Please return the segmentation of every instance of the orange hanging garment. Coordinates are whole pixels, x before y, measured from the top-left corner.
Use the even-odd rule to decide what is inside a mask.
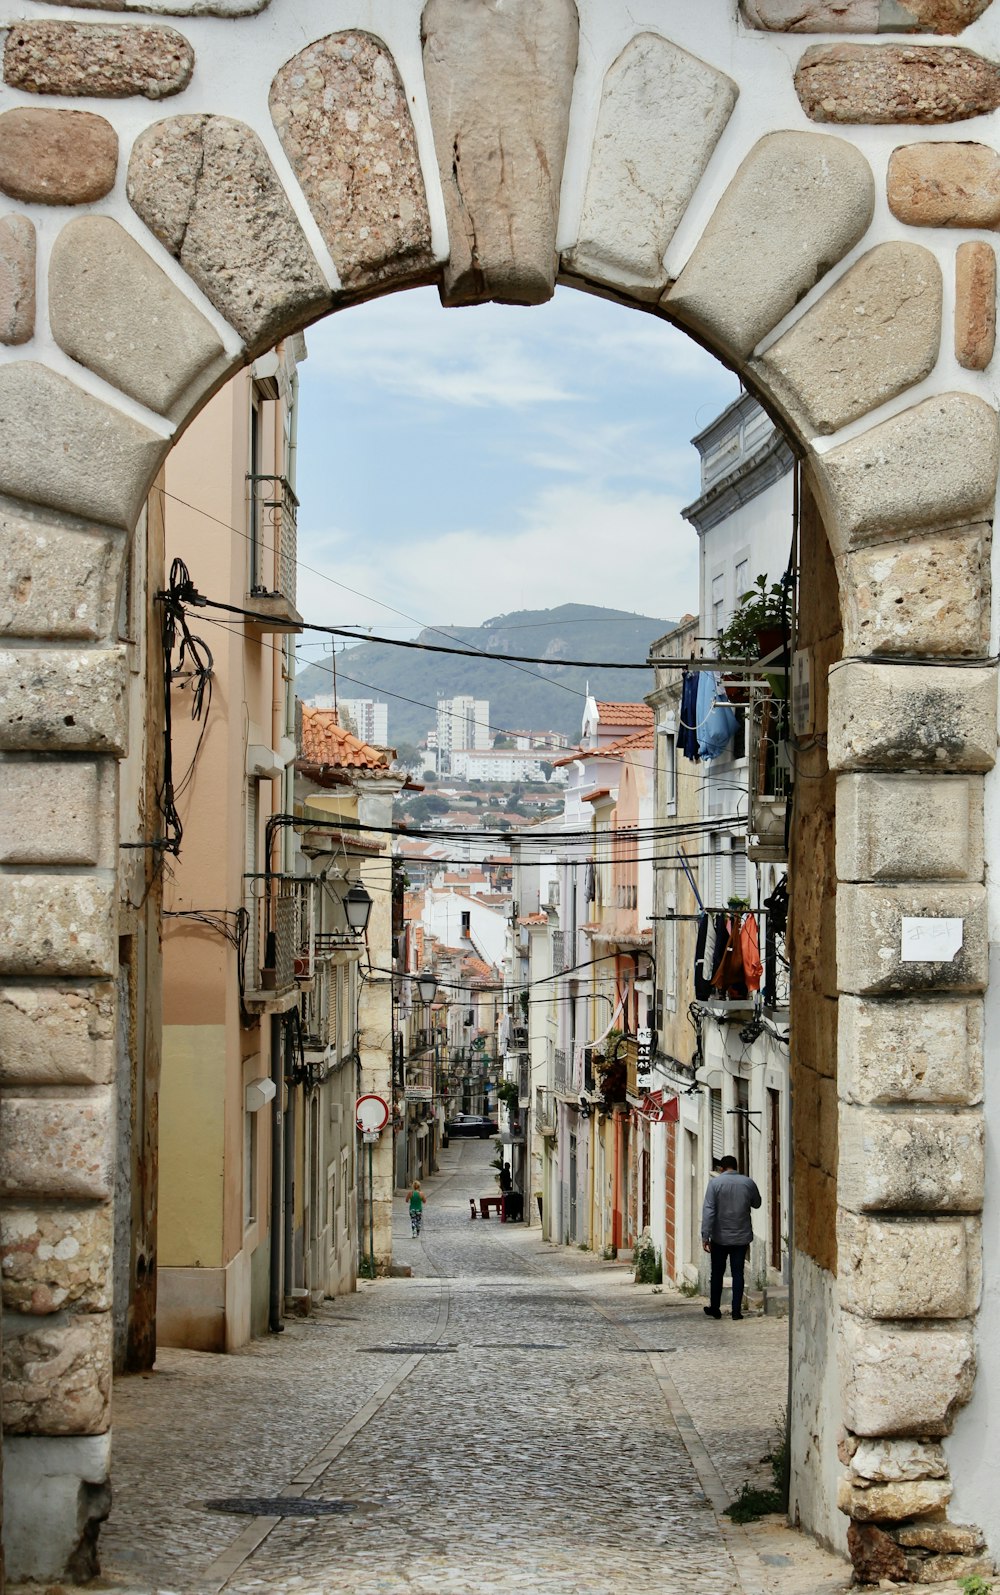
[[[746,914],[739,931],[739,940],[742,957],[743,975],[748,993],[760,991],[761,978],[763,974],[763,966],[760,958],[757,922],[754,914]]]

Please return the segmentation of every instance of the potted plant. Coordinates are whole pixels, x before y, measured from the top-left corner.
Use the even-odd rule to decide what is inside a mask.
[[[751,589],[743,593],[728,625],[718,636],[720,655],[723,659],[752,661],[763,658],[782,646],[787,636],[790,607],[789,596],[783,582],[768,583],[767,574],[759,574]]]

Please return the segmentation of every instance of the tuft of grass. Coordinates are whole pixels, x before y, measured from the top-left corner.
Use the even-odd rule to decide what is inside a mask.
[[[725,1511],[737,1524],[754,1521],[767,1514],[787,1511],[790,1479],[790,1460],[788,1430],[784,1412],[776,1419],[774,1444],[762,1460],[770,1464],[773,1484],[770,1488],[755,1486],[745,1481],[736,1499]],[[988,1588],[968,1590],[965,1595],[991,1595]]]
[[[959,1588],[967,1595],[991,1595],[993,1585],[977,1574],[966,1577],[958,1580]]]
[[[692,1282],[684,1280],[679,1283],[678,1288],[679,1292],[686,1297],[691,1298],[698,1296],[700,1293],[700,1286],[698,1282]]]
[[[643,1236],[636,1244],[633,1255],[634,1273],[634,1283],[657,1285],[662,1284],[662,1260],[651,1239]]]
[[[754,1521],[768,1514],[780,1512],[784,1509],[784,1502],[778,1489],[768,1489],[752,1486],[749,1481],[745,1481],[735,1501],[725,1508],[725,1513],[736,1523],[745,1523]]]

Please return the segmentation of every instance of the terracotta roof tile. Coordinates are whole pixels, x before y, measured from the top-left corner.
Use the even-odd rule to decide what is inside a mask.
[[[597,707],[600,722],[606,725],[625,726],[632,725],[637,726],[654,725],[654,710],[647,704],[637,703],[598,702]]]
[[[606,755],[615,755],[633,750],[650,749],[654,748],[654,730],[652,726],[618,740],[601,751]]]
[[[388,750],[372,747],[338,725],[336,710],[316,709],[303,703],[301,759],[311,764],[337,768],[352,768],[389,771],[391,762]]]
[[[548,924],[548,916],[543,912],[539,912],[528,915],[519,917],[518,924],[525,926],[544,925]]]

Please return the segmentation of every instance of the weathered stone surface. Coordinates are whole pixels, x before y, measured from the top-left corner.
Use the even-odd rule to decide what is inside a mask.
[[[843,1100],[871,1104],[896,1102],[974,1104],[982,1100],[983,1078],[983,1011],[978,999],[949,999],[902,1001],[861,999],[845,995],[840,998],[838,1015],[839,1085]]]
[[[984,1129],[982,1115],[974,1111],[937,1112],[899,1109],[895,1111],[841,1104],[838,1191],[841,1206],[853,1212],[976,1212],[982,1208],[984,1172],[983,1161]]]
[[[38,650],[0,650],[0,749],[31,751],[78,751],[123,754],[127,748],[125,654],[122,648],[88,651]]]
[[[825,520],[835,555],[864,542],[889,541],[911,534],[915,528],[964,525],[991,518],[997,482],[998,444],[997,413],[990,405],[969,394],[953,392],[921,402],[825,454],[817,464],[817,484],[826,509]]]
[[[0,1267],[2,1271],[4,1309],[36,1315],[51,1314],[69,1306],[88,1312],[108,1312],[112,1304],[111,1266],[113,1221],[110,1203],[95,1207],[39,1209],[11,1208],[0,1214]]]
[[[30,340],[34,333],[35,313],[36,234],[34,224],[25,216],[11,214],[0,219],[0,341],[10,345],[19,345]]]
[[[110,1083],[114,1069],[114,1023],[113,988],[109,984],[86,987],[31,986],[22,984],[0,987],[0,1085],[22,1087],[37,1085],[98,1085]]]
[[[905,1577],[907,1569],[906,1555],[890,1536],[872,1524],[859,1524],[852,1521],[847,1529],[847,1546],[858,1582],[864,1584],[879,1584],[882,1579],[893,1580]]]
[[[955,1408],[969,1399],[975,1372],[975,1355],[971,1331],[967,1327],[897,1329],[844,1314],[840,1322],[844,1421],[858,1436],[936,1436],[950,1433]]]
[[[201,16],[238,17],[258,14],[267,8],[272,0],[64,0],[65,4],[79,8],[127,13],[141,13],[178,16]],[[42,0],[47,4],[61,3],[61,0]]]
[[[69,1098],[5,1096],[2,1109],[3,1135],[0,1147],[0,1190],[6,1196],[16,1196],[19,1201],[55,1197],[79,1201],[104,1201],[110,1197],[113,1181],[113,1100],[109,1088],[100,1088]]]
[[[895,242],[878,245],[862,257],[789,331],[752,364],[757,376],[802,432],[828,434],[871,411],[929,374],[936,362],[941,337],[942,283],[940,267],[931,252],[915,244]]]
[[[847,662],[831,671],[829,686],[829,762],[832,770],[895,768],[977,771],[991,768],[996,758],[996,674],[991,668],[930,666],[920,668]]]
[[[858,1521],[898,1521],[906,1518],[922,1516],[945,1508],[951,1499],[952,1491],[950,1481],[943,1479],[931,1479],[901,1482],[860,1488],[842,1477],[838,1482],[838,1509]]]
[[[0,864],[98,864],[101,832],[98,809],[100,795],[99,768],[94,761],[66,762],[6,761],[3,766],[0,782]],[[108,760],[109,775],[114,773]]]
[[[110,1423],[112,1328],[109,1313],[62,1314],[57,1321],[9,1318],[5,1325],[3,1348],[3,1403],[5,1431],[11,1434],[70,1435],[100,1434]]]
[[[761,139],[746,157],[716,208],[686,267],[662,301],[667,310],[733,360],[745,357],[837,261],[861,239],[871,221],[874,205],[874,180],[865,158],[846,141],[814,133],[778,132]]]
[[[129,200],[139,216],[243,338],[252,353],[268,348],[289,330],[315,316],[330,304],[331,294],[260,139],[246,124],[220,116],[190,115],[166,119],[145,130],[135,141],[129,163],[127,187]]]
[[[987,145],[973,142],[927,142],[897,148],[890,157],[887,178],[887,192],[890,209],[899,220],[914,226],[989,228],[1000,226],[1000,155]]]
[[[976,526],[914,537],[907,541],[861,546],[841,557],[840,566],[845,654],[899,654],[911,656],[985,657],[989,651],[990,569],[991,526],[985,522]]]
[[[641,34],[633,38],[606,75],[577,243],[562,261],[566,270],[590,280],[625,288],[639,298],[658,298],[668,280],[662,259],[735,105],[739,89],[731,79],[657,34]]]
[[[894,1531],[894,1537],[901,1546],[922,1548],[932,1552],[962,1555],[971,1555],[981,1550],[985,1542],[981,1532],[977,1527],[934,1521],[905,1524]]]
[[[851,774],[840,776],[837,786],[836,854],[838,879],[844,881],[981,880],[983,871],[983,786],[980,778],[968,777]]]
[[[272,83],[269,100],[273,123],[336,265],[342,288],[353,292],[377,284],[424,280],[434,268],[430,218],[413,125],[404,89],[392,57],[381,42],[365,32],[338,33],[309,46],[282,68]]]
[[[973,1255],[982,1242],[977,1220],[885,1220],[856,1215],[842,1209],[838,1215],[838,1286],[842,1306],[855,1315],[880,1319],[962,1319],[976,1310],[980,1274]]]
[[[15,362],[0,369],[0,493],[131,530],[137,520],[146,492],[169,444],[147,428],[78,388],[74,383],[34,362]]]
[[[740,0],[744,20],[752,27],[772,31],[835,33],[878,33],[915,31],[945,34],[959,34],[987,9],[993,0]]]
[[[124,532],[59,517],[12,501],[0,500],[0,544],[4,552],[0,589],[0,636],[95,640],[109,634],[117,610],[118,578],[125,547]]]
[[[100,1524],[110,1513],[110,1432],[98,1435],[76,1435],[55,1437],[13,1436],[5,1437],[4,1546],[8,1575],[13,1579],[35,1579],[46,1584],[72,1566],[85,1579],[99,1572],[95,1547]],[[46,1504],[45,1534],[39,1533],[38,1499]]]
[[[996,1570],[994,1561],[989,1555],[969,1556],[930,1555],[923,1559],[918,1553],[907,1558],[908,1581],[926,1585],[954,1584],[966,1578],[977,1577],[986,1580],[992,1577]]]
[[[987,114],[1000,107],[1000,68],[969,49],[951,46],[884,45],[814,45],[802,55],[795,74],[795,86],[805,113],[816,122],[850,124],[934,124],[951,123]]]
[[[982,241],[970,241],[960,244],[956,252],[956,294],[954,320],[956,359],[965,369],[985,370],[993,358],[996,336],[997,267],[995,251],[991,245]]]
[[[4,884],[6,935],[0,950],[0,974],[32,977],[42,975],[93,977],[111,975],[116,963],[112,944],[115,930],[115,882],[104,872],[84,875],[5,875]]]
[[[842,991],[867,995],[932,990],[971,992],[986,989],[988,950],[985,890],[980,884],[893,886],[842,883],[837,891],[837,943],[838,977]],[[901,944],[903,918],[927,920],[962,919],[962,944],[954,956],[903,962]]]
[[[86,203],[104,197],[114,185],[118,158],[118,137],[108,121],[90,112],[30,108],[9,110],[0,114],[0,190],[20,201],[57,205]]]
[[[87,216],[74,219],[63,228],[53,246],[49,270],[49,312],[53,336],[66,353],[154,411],[171,416],[187,411],[186,397],[199,380],[206,385],[210,371],[220,369],[225,353],[213,327],[131,236],[109,216]]]
[[[186,39],[173,29],[151,26],[128,26],[46,21],[16,23],[7,33],[3,62],[4,81],[9,85],[32,93],[105,97],[142,96],[157,100],[177,93],[189,84],[194,65],[194,51]]]
[[[855,1441],[850,1461],[850,1471],[858,1479],[878,1484],[929,1478],[947,1478],[949,1470],[942,1446],[937,1442],[927,1442],[910,1439],[884,1439]]]
[[[446,305],[495,301],[523,304],[542,303],[553,296],[556,271],[556,227],[580,27],[574,0],[509,0],[501,7],[487,0],[429,0],[421,16],[425,79],[447,217],[451,254],[445,270],[442,297]]]

